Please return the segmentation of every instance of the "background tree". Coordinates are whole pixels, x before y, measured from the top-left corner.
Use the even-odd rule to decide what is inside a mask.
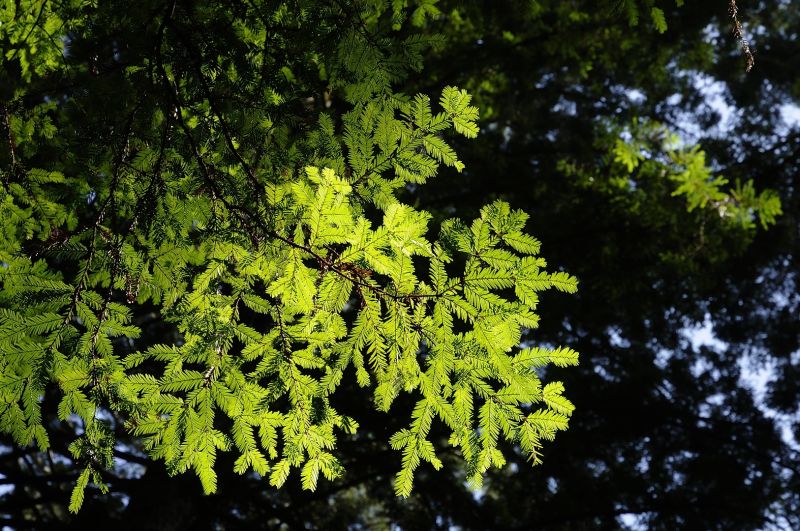
[[[52,435],[53,456],[10,446],[3,469],[14,488],[2,500],[11,525],[94,525],[114,519],[130,527],[175,528],[250,525],[407,527],[524,528],[617,527],[630,514],[651,527],[757,528],[797,526],[796,430],[798,341],[796,288],[797,201],[792,180],[796,169],[797,131],[783,123],[778,107],[797,98],[796,49],[791,32],[798,11],[792,3],[766,2],[740,10],[756,50],[756,66],[747,76],[725,3],[676,6],[666,2],[419,3],[406,22],[390,11],[350,5],[274,5],[174,6],[157,4],[53,14],[34,4],[27,14],[32,31],[3,36],[10,78],[5,112],[11,147],[1,155],[10,180],[33,160],[69,165],[77,175],[90,160],[94,180],[107,186],[114,167],[97,174],[96,160],[109,159],[109,148],[128,164],[153,168],[160,158],[141,149],[172,143],[166,126],[178,92],[194,111],[172,117],[208,140],[215,166],[237,165],[221,124],[230,122],[237,143],[259,147],[266,129],[270,140],[259,160],[276,168],[328,148],[299,142],[318,126],[320,111],[341,117],[356,101],[387,89],[436,94],[452,83],[470,90],[481,110],[481,135],[469,144],[452,143],[466,165],[460,174],[444,172],[425,186],[405,186],[402,201],[444,217],[473,218],[487,199],[503,198],[533,214],[532,229],[543,240],[549,260],[581,279],[579,297],[548,297],[536,342],[571,345],[584,354],[582,366],[558,373],[578,410],[569,430],[546,452],[543,466],[530,469],[524,455],[505,449],[512,466],[491,474],[480,497],[469,491],[454,455],[440,455],[446,466],[438,473],[421,468],[410,499],[395,498],[390,480],[398,468],[385,442],[408,422],[408,416],[378,414],[365,402],[346,398],[337,408],[360,420],[362,437],[340,437],[337,448],[347,475],[309,495],[292,481],[277,491],[255,476],[230,474],[235,456],[219,454],[218,496],[203,497],[195,478],[165,478],[164,467],[151,465],[118,424],[115,476],[107,477],[111,496],[89,491],[84,511],[70,518],[64,506],[80,470],[63,457],[76,432],[64,424]],[[133,315],[142,332],[138,345],[162,343],[175,330],[147,307]],[[696,347],[686,332],[708,322],[723,343]],[[754,396],[745,376],[761,367],[773,367],[764,396]],[[733,112],[720,127],[717,113],[703,84],[718,90]],[[70,36],[64,59],[46,42],[59,31]],[[778,192],[784,213],[769,231],[757,227],[778,212],[769,188]],[[434,45],[419,76],[396,65],[419,68],[423,45]],[[247,187],[229,192],[232,206],[249,203]],[[352,378],[342,380],[342,397],[361,397]],[[252,19],[267,29],[261,34],[235,21]],[[247,56],[255,41],[270,60]],[[55,130],[47,126],[54,115],[70,127]],[[126,126],[141,140],[128,146]],[[685,145],[673,140],[670,130],[681,132]],[[713,184],[712,173],[731,182]],[[57,230],[49,244],[63,241]],[[698,141],[704,154],[689,148]]]

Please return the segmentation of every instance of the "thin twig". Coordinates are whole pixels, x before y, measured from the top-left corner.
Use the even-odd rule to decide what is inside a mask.
[[[729,0],[729,14],[733,23],[733,35],[739,42],[741,50],[746,60],[746,72],[750,72],[755,63],[753,54],[751,50],[749,42],[744,33],[743,28],[738,17],[738,7],[735,0]]]
[[[17,167],[16,146],[12,130],[10,125],[9,114],[7,106],[3,104],[2,110],[4,127],[6,128],[8,145],[11,159],[11,169],[10,173],[14,173]],[[6,175],[3,182],[4,186],[8,187],[8,182],[10,175]]]

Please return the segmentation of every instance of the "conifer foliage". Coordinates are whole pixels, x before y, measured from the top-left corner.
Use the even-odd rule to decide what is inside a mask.
[[[175,473],[193,470],[208,493],[216,490],[215,458],[219,452],[234,452],[236,473],[253,471],[278,488],[295,472],[306,490],[342,475],[336,439],[358,432],[358,421],[332,405],[343,379],[354,378],[377,410],[399,415],[392,405],[404,393],[415,400],[407,427],[391,436],[390,445],[399,452],[395,491],[408,496],[416,470],[425,461],[438,470],[437,447],[450,443],[463,455],[469,481],[477,486],[490,466],[503,466],[502,440],[518,445],[537,464],[542,444],[566,428],[573,409],[560,382],[541,383],[541,367],[576,365],[577,353],[566,347],[520,347],[524,330],[537,327],[539,293],[550,288],[574,293],[578,282],[565,272],[548,270],[537,240],[525,232],[527,215],[497,200],[470,223],[454,218],[432,228],[430,214],[402,202],[406,191],[436,176],[441,165],[466,170],[448,141],[449,135],[478,136],[478,111],[465,91],[446,86],[435,104],[427,95],[407,96],[391,88],[411,70],[420,70],[422,53],[438,41],[419,30],[436,10],[434,2],[261,2],[45,2],[21,0],[0,10],[0,38],[4,53],[2,186],[0,204],[0,429],[20,444],[48,448],[48,429],[41,410],[55,400],[59,421],[80,426],[70,450],[82,467],[69,507],[77,512],[89,483],[103,490],[102,471],[112,465],[115,442],[109,422],[124,422],[149,456]],[[139,335],[154,320],[170,324],[162,342],[147,345]]]

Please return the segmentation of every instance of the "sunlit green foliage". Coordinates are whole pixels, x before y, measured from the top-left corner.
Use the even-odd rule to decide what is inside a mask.
[[[728,188],[729,181],[721,175],[715,175],[709,166],[704,152],[697,146],[688,148],[683,145],[678,136],[656,123],[637,123],[629,131],[632,137],[629,141],[618,138],[612,150],[614,163],[622,167],[635,184],[635,172],[644,161],[657,165],[676,185],[672,195],[685,197],[689,213],[697,208],[707,208],[716,210],[721,218],[729,218],[735,224],[747,230],[754,230],[756,218],[763,228],[775,223],[776,217],[782,213],[780,201],[775,191],[769,189],[756,193],[752,178],[744,183],[736,182],[734,186]]]
[[[89,481],[103,488],[101,472],[112,465],[114,444],[109,418],[124,422],[151,458],[164,461],[171,472],[195,471],[207,493],[216,491],[215,458],[220,451],[236,453],[235,472],[254,471],[279,488],[297,468],[303,488],[315,490],[321,475],[331,481],[342,474],[336,438],[357,432],[359,422],[330,403],[344,378],[355,378],[377,410],[388,412],[399,395],[409,393],[416,400],[408,427],[391,436],[391,446],[402,453],[394,490],[407,497],[422,460],[440,469],[437,447],[447,439],[430,435],[434,421],[441,423],[466,462],[469,481],[478,486],[489,466],[504,466],[501,438],[518,445],[538,464],[542,443],[566,428],[573,407],[559,382],[542,385],[537,370],[548,364],[576,365],[578,354],[567,348],[520,347],[523,330],[537,327],[539,292],[552,288],[574,293],[578,282],[565,272],[547,272],[538,241],[524,231],[528,215],[499,200],[485,207],[472,223],[449,219],[438,230],[429,226],[431,215],[400,202],[402,192],[435,176],[441,164],[463,171],[464,165],[446,139],[453,132],[471,139],[479,134],[478,113],[466,91],[447,86],[435,105],[426,94],[410,97],[392,90],[393,83],[421,65],[421,51],[437,42],[416,30],[437,10],[430,1],[341,5],[268,3],[228,13],[213,3],[186,8],[173,4],[138,6],[150,19],[133,19],[152,42],[150,55],[129,57],[123,68],[108,73],[100,51],[82,63],[76,55],[108,18],[103,6],[21,2],[3,13],[2,34],[10,90],[2,110],[7,141],[2,180],[0,250],[0,429],[20,444],[48,448],[49,440],[41,409],[46,396],[58,396],[58,419],[80,427],[70,451],[83,467],[69,505],[77,512]],[[174,326],[162,344],[140,344],[141,314],[145,312]],[[113,92],[127,99],[93,100],[94,76],[113,76]],[[85,117],[86,107],[118,102],[117,115]],[[48,83],[58,78],[87,91],[61,94]],[[332,91],[339,91],[347,101],[344,112],[328,110]],[[219,29],[220,17],[232,23]]]
[[[103,488],[101,472],[112,465],[114,444],[110,422],[123,422],[151,458],[164,461],[171,472],[195,471],[207,493],[216,491],[215,462],[218,452],[234,452],[236,473],[254,472],[278,488],[296,471],[306,490],[343,475],[336,439],[357,434],[359,420],[332,406],[345,378],[353,379],[377,410],[388,413],[404,393],[412,398],[409,423],[387,441],[400,455],[395,491],[409,496],[416,470],[424,460],[438,470],[443,464],[436,452],[449,443],[464,457],[467,480],[477,487],[488,468],[504,466],[503,441],[519,446],[536,465],[543,443],[565,428],[574,408],[560,382],[541,383],[542,367],[576,365],[575,350],[522,344],[525,330],[537,327],[539,293],[550,288],[574,293],[578,281],[563,271],[548,272],[538,241],[526,232],[527,215],[502,201],[491,202],[470,224],[455,218],[431,227],[431,214],[405,203],[407,192],[435,177],[443,165],[461,173],[466,167],[452,146],[452,136],[477,137],[479,112],[467,91],[447,85],[435,103],[425,94],[410,96],[394,89],[410,72],[421,70],[423,53],[443,44],[425,25],[440,14],[434,2],[248,2],[236,5],[143,2],[122,18],[115,15],[119,5],[77,1],[58,4],[21,0],[0,9],[0,41],[3,45],[0,261],[0,429],[18,444],[48,448],[49,438],[41,407],[57,396],[56,416],[80,433],[69,449],[83,468],[69,505],[76,512],[89,482]],[[756,192],[752,181],[732,185],[711,171],[702,150],[682,146],[658,124],[635,124],[604,148],[608,171],[563,166],[593,189],[635,192],[645,178],[686,201],[686,211],[714,210],[725,222],[748,231],[774,223],[781,204],[771,191]],[[668,29],[663,10],[650,1],[618,3],[634,26],[645,11],[660,34]],[[142,41],[134,52],[114,47],[115,24],[139,27]],[[170,331],[158,345],[140,340],[143,319],[161,319]],[[565,18],[577,23],[588,15],[572,10]]]

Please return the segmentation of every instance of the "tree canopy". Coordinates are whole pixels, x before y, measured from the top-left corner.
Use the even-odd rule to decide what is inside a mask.
[[[550,528],[791,528],[799,525],[798,423],[800,348],[797,288],[797,124],[786,120],[800,94],[796,73],[798,5],[777,0],[744,7],[732,2],[580,1],[177,1],[109,2],[18,0],[0,8],[2,52],[0,181],[0,460],[7,489],[0,497],[0,516],[10,528],[120,525],[134,529],[267,527]]]

